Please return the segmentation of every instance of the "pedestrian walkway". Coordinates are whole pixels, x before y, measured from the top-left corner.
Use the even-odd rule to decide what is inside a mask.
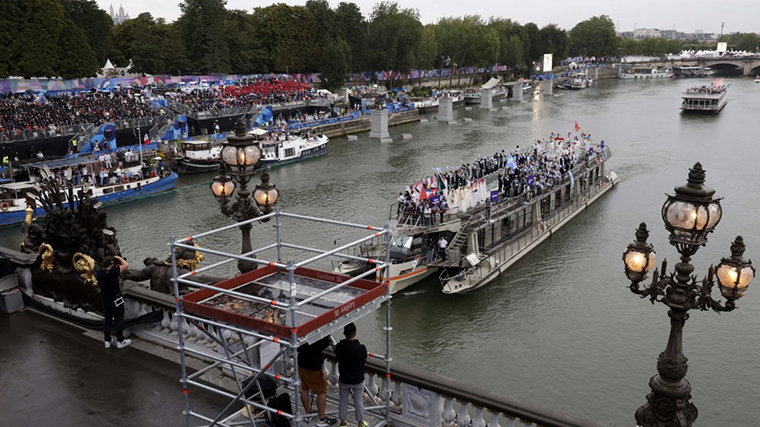
[[[180,383],[180,367],[174,363],[131,347],[118,350],[114,347],[105,350],[101,339],[92,339],[92,333],[27,309],[21,312],[9,315],[0,314],[0,367],[0,424],[8,426],[177,426],[185,424],[183,395]],[[211,411],[228,403],[224,399],[196,390],[192,404],[200,410]]]

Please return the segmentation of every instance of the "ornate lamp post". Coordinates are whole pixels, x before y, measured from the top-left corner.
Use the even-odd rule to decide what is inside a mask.
[[[253,136],[246,134],[244,122],[240,118],[235,125],[235,134],[228,137],[228,141],[222,149],[222,164],[221,168],[226,173],[215,177],[210,185],[211,190],[220,206],[222,213],[238,222],[248,220],[271,212],[279,194],[275,186],[269,182],[269,175],[265,171],[261,176],[261,183],[255,187],[252,198],[247,186],[253,176],[261,156],[261,149]],[[242,234],[242,254],[253,251],[250,236],[251,224],[244,224],[239,227]],[[257,264],[247,261],[238,260],[238,269],[244,273],[255,269]],[[237,193],[233,201],[232,197],[237,188]]]
[[[755,272],[750,262],[742,258],[745,248],[742,236],[737,236],[731,247],[731,257],[722,259],[717,268],[711,266],[706,277],[699,281],[691,274],[695,267],[689,262],[700,246],[706,245],[708,235],[720,221],[722,213],[718,198],[714,198],[714,190],[704,186],[705,172],[699,162],[690,171],[687,185],[675,188],[675,195],[669,195],[661,210],[666,229],[670,232],[669,241],[681,255],[680,262],[676,264],[674,273],[666,274],[667,263],[663,261],[660,271],[655,268],[650,286],[640,286],[640,282],[646,279],[656,259],[652,244],[646,244],[649,233],[644,222],[636,231],[636,240],[628,246],[623,255],[626,275],[631,282],[630,290],[643,298],[648,296],[652,303],[659,301],[669,307],[668,314],[671,320],[671,329],[666,349],[659,356],[657,366],[658,374],[653,376],[649,383],[652,392],[647,395],[647,402],[636,411],[635,416],[638,426],[679,427],[691,426],[699,412],[690,400],[691,385],[685,377],[688,368],[687,360],[682,351],[682,329],[691,309],[722,311],[732,311],[735,307],[735,301],[744,294]],[[716,277],[722,295],[727,299],[723,304],[711,296]]]

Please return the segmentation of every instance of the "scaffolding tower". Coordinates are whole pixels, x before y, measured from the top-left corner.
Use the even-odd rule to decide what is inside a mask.
[[[172,276],[176,307],[178,342],[185,407],[184,414],[188,426],[195,420],[202,420],[202,425],[225,426],[271,424],[272,413],[285,418],[294,426],[307,425],[312,415],[304,414],[299,407],[301,382],[298,373],[298,347],[306,343],[310,344],[377,310],[386,302],[385,354],[369,354],[384,361],[386,368],[381,403],[372,398],[374,404],[365,408],[365,413],[373,417],[375,427],[389,425],[391,351],[390,298],[389,274],[391,233],[389,225],[376,227],[282,212],[277,207],[274,212],[255,218],[180,239],[170,238]],[[290,219],[338,227],[364,230],[367,235],[344,245],[325,250],[287,242],[282,239],[283,222]],[[275,242],[240,255],[200,245],[197,239],[210,236],[245,225],[259,226],[273,218],[275,223]],[[306,267],[318,261],[333,258],[364,262],[374,267],[354,277],[345,276]],[[258,268],[219,282],[208,284],[194,279],[197,274],[220,268],[234,261],[255,263]],[[274,378],[292,394],[292,412],[270,406],[259,381],[265,376]],[[213,393],[231,401],[217,414],[204,414],[191,406],[190,387]],[[222,260],[183,274],[178,274],[176,253],[178,249],[196,251]],[[379,237],[384,238],[385,259],[365,258],[348,252],[352,248]],[[214,369],[223,369],[235,379],[236,393],[220,386],[201,381],[200,376]],[[217,344],[217,351],[210,354],[187,344],[183,334],[183,327],[205,336]],[[191,374],[186,364],[188,355],[207,360],[210,364]],[[293,259],[282,261],[283,249],[310,255],[300,261]],[[275,252],[275,261],[260,255],[266,252]]]

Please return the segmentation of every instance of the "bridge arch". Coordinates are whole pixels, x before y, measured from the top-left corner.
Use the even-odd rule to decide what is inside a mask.
[[[750,76],[760,76],[760,64],[750,70]]]
[[[739,65],[733,63],[723,62],[718,63],[713,63],[709,65],[709,69],[715,70],[715,75],[726,76],[743,75],[743,67]]]

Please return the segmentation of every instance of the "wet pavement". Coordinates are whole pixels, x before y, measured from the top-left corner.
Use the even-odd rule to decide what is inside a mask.
[[[11,315],[0,314],[0,426],[185,426],[183,395],[179,381],[181,375],[179,365],[131,347],[118,350],[114,347],[105,350],[102,340],[84,334],[85,330],[48,317],[28,309]],[[194,409],[211,412],[228,401],[196,390],[192,403]]]

